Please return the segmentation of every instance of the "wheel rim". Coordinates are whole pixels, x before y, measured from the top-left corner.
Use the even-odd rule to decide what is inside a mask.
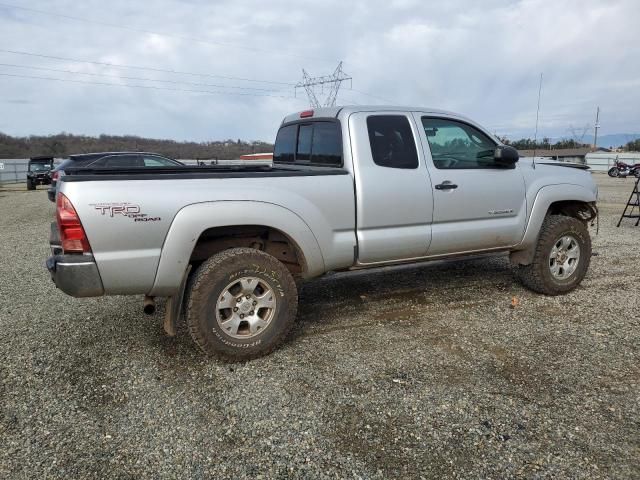
[[[549,257],[549,265],[550,271],[553,277],[558,280],[564,280],[570,277],[576,271],[580,258],[580,248],[576,239],[570,235],[564,235],[555,242],[551,250]]]
[[[268,327],[274,316],[276,308],[276,295],[270,284],[261,278],[253,277],[243,277],[228,284],[219,297],[216,304],[216,316],[217,322],[223,332],[232,337],[240,339],[246,339],[258,335]]]

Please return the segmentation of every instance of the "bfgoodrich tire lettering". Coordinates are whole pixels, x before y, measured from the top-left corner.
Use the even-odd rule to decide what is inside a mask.
[[[268,354],[278,347],[286,337],[294,323],[297,309],[297,289],[293,278],[287,268],[275,258],[261,251],[249,248],[234,248],[216,254],[200,265],[196,271],[190,284],[186,314],[186,321],[192,339],[203,352],[230,361],[247,360]],[[248,322],[248,314],[257,319],[258,311],[249,311],[253,300],[260,309],[260,299],[267,290],[277,297],[263,307],[263,322],[259,322],[259,327]],[[241,291],[241,281],[250,286],[246,279],[255,279],[256,293],[250,293],[250,287]],[[233,322],[234,317],[241,323],[232,330],[224,329],[225,321]],[[231,293],[238,306],[234,303],[227,306],[228,297]],[[237,281],[239,286],[229,288]],[[244,319],[238,318],[241,313]]]
[[[585,276],[589,266],[592,252],[591,241],[587,226],[584,222],[572,217],[557,215],[548,215],[542,225],[533,260],[530,265],[522,265],[518,267],[518,275],[522,283],[528,288],[536,292],[551,295],[557,295],[570,292],[578,286]],[[562,248],[563,239],[574,239],[565,243],[578,246],[579,255],[576,266],[566,278],[557,274],[557,269],[554,269],[555,261],[550,261],[550,256],[558,244]]]

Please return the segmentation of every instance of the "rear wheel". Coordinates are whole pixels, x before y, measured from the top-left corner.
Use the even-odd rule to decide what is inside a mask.
[[[557,295],[570,292],[578,286],[585,276],[590,263],[591,253],[591,241],[586,224],[576,218],[559,215],[548,215],[545,220],[541,229],[533,260],[530,265],[521,265],[518,269],[518,275],[523,285],[536,292],[551,295]]]
[[[610,177],[614,177],[614,178],[619,176],[619,172],[618,168],[614,167],[613,167],[608,170],[608,174]]]
[[[186,320],[192,339],[203,352],[230,361],[247,360],[268,354],[280,345],[291,329],[295,320],[297,308],[297,290],[295,282],[288,269],[275,258],[261,251],[249,248],[233,248],[212,256],[198,267],[191,282],[186,313]]]

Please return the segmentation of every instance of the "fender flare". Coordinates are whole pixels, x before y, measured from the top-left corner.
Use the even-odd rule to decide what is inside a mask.
[[[588,203],[596,202],[597,198],[597,194],[583,185],[569,184],[556,184],[542,187],[537,193],[533,203],[522,241],[513,250],[510,256],[511,263],[526,265],[532,262],[540,230],[550,207],[553,203],[561,201],[574,201]]]
[[[193,204],[183,207],[175,216],[164,240],[153,286],[148,294],[158,296],[170,296],[178,290],[193,250],[202,233],[209,228],[248,225],[261,225],[279,230],[291,239],[304,257],[305,268],[304,277],[312,277],[324,273],[324,260],[317,240],[310,227],[297,214],[286,208],[273,203],[254,201],[227,201],[226,200]]]

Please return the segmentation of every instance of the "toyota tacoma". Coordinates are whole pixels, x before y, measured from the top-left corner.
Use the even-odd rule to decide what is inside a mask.
[[[587,274],[591,256],[589,225],[596,217],[597,188],[586,166],[519,158],[516,149],[502,144],[484,128],[461,115],[427,108],[361,106],[312,109],[286,116],[277,133],[272,166],[201,167],[103,168],[70,169],[59,180],[55,252],[46,263],[58,288],[75,297],[144,294],[146,311],[154,311],[154,297],[166,297],[164,327],[168,334],[175,334],[177,320],[184,315],[191,337],[202,351],[231,361],[251,359],[271,352],[283,341],[295,321],[300,282],[334,271],[344,271],[473,255],[491,252],[508,254],[525,286],[544,295],[560,295],[575,289]]]

